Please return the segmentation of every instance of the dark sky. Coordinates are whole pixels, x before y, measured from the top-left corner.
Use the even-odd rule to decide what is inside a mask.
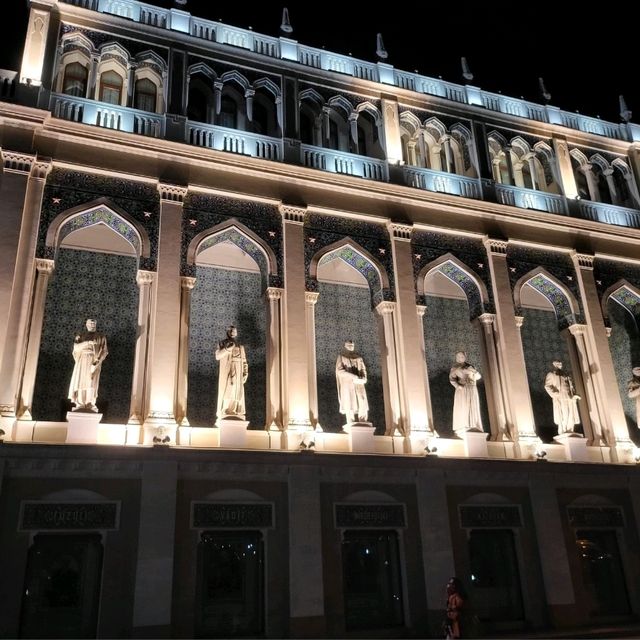
[[[376,5],[389,7],[386,13],[367,8],[366,2],[288,2],[294,38],[303,43],[375,62],[376,33],[381,31],[389,56],[388,61],[397,68],[461,83],[460,57],[465,55],[475,76],[473,84],[487,90],[540,102],[537,77],[543,76],[556,107],[619,122],[618,94],[623,93],[631,110],[636,109],[635,121],[640,122],[640,86],[631,67],[637,58],[633,40],[633,30],[624,23],[633,20],[626,10],[613,5],[610,14],[601,5],[598,11],[589,11],[585,3],[572,0],[510,2],[505,0],[452,2],[425,0],[418,4],[376,0]],[[283,3],[189,0],[186,9],[194,15],[224,22],[274,36],[278,36]],[[2,0],[3,15],[0,24],[0,68],[18,69],[27,13],[27,0]],[[149,4],[171,8],[173,0],[151,0]]]

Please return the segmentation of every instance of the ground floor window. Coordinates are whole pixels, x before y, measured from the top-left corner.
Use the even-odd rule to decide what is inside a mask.
[[[196,637],[244,637],[259,636],[264,633],[264,555],[262,534],[257,531],[227,532],[203,532],[198,551],[198,573],[196,603]]]
[[[56,534],[37,534],[29,550],[22,603],[20,627],[20,638],[96,638],[103,555],[102,541],[99,534],[74,535]]]
[[[342,544],[342,559],[345,605],[345,622],[347,630],[368,629],[401,626],[404,622],[400,558],[397,531],[345,531]]]

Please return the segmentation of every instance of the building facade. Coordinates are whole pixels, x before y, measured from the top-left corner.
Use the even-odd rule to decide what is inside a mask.
[[[0,340],[1,480],[0,637],[360,637],[441,636],[446,580],[457,574],[468,587],[475,612],[487,633],[631,624],[640,612],[637,468],[638,417],[632,368],[640,365],[640,128],[627,120],[615,124],[402,71],[384,62],[370,63],[304,46],[288,35],[275,38],[131,0],[32,0],[21,70],[0,72]],[[108,342],[95,413],[71,412],[72,350],[87,318],[94,318]],[[241,421],[216,417],[219,368],[215,353],[230,324],[236,327],[248,361]],[[349,339],[366,365],[367,421],[345,425],[336,387],[336,359]],[[461,413],[453,368],[458,352],[478,371],[476,431],[457,424]],[[580,422],[562,423],[548,376],[558,360],[571,380],[569,402]]]

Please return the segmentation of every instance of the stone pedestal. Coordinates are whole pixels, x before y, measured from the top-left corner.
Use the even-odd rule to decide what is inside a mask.
[[[97,413],[73,412],[67,412],[66,417],[68,423],[66,439],[65,442],[75,444],[98,444],[98,432],[99,424],[104,414]]]
[[[354,422],[347,426],[343,427],[346,431],[350,432],[351,444],[351,451],[354,452],[371,453],[375,452],[375,443],[374,428],[371,422]]]
[[[587,442],[585,438],[581,434],[569,433],[565,433],[559,435],[554,438],[555,441],[563,445],[565,450],[565,454],[567,461],[584,462],[588,461]]]
[[[463,438],[465,445],[465,452],[468,457],[483,457],[488,458],[489,456],[487,441],[488,434],[482,431],[468,431],[463,433]]]
[[[246,432],[249,422],[245,420],[228,417],[220,419],[216,422],[216,427],[219,427],[220,437],[219,446],[222,448],[246,448]]]

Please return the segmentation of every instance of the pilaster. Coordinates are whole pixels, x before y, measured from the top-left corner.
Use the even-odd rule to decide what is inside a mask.
[[[283,398],[284,392],[283,374],[284,370],[283,331],[283,312],[282,305],[285,292],[282,288],[269,287],[266,291],[268,319],[267,366],[267,406],[266,427],[271,430],[284,430],[283,418],[284,404]]]
[[[41,6],[37,7],[31,6],[30,13],[26,36],[20,73],[20,82],[30,85],[39,86],[42,84],[42,74],[44,62],[50,18],[50,11],[46,10]]]
[[[190,330],[190,319],[191,299],[192,291],[196,284],[196,278],[184,276],[180,278],[181,284],[180,318],[179,337],[179,347],[177,381],[176,410],[176,420],[180,426],[189,426],[187,415],[188,379],[189,342]]]
[[[305,292],[305,315],[307,335],[308,381],[311,425],[315,427],[318,422],[318,402],[317,379],[316,348],[315,315],[315,308],[320,294],[316,292]]]

